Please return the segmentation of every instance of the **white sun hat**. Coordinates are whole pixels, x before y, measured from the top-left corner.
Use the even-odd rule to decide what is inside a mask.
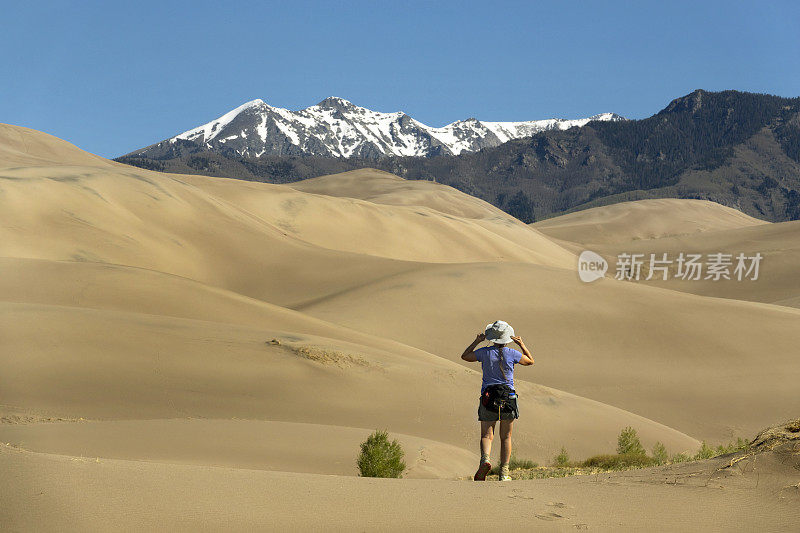
[[[506,322],[499,320],[487,325],[485,330],[486,340],[498,344],[507,344],[513,341],[510,337],[514,336],[514,329]]]

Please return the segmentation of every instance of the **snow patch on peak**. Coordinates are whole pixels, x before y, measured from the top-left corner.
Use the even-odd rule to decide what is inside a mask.
[[[201,126],[186,131],[174,137],[174,139],[195,140],[206,143],[218,136],[221,131],[240,114],[246,110],[251,108],[263,106],[269,107],[260,99],[255,99],[243,104],[214,120]],[[202,139],[199,138],[202,134]]]
[[[591,121],[613,121],[613,122],[626,120],[625,118],[615,113],[607,112],[608,113],[603,113],[591,116],[589,119]]]
[[[208,123],[185,132],[164,142],[173,144],[179,139],[190,141],[206,149],[224,148],[246,156],[266,154],[283,154],[370,158],[389,156],[427,156],[473,152],[486,147],[496,146],[513,139],[531,136],[541,131],[582,126],[593,120],[614,121],[626,119],[613,113],[602,113],[588,118],[572,120],[556,119],[516,122],[489,122],[471,118],[457,121],[442,127],[432,127],[418,121],[401,111],[386,113],[360,107],[340,97],[330,96],[315,105],[296,111],[270,106],[260,99],[251,100]],[[145,150],[160,150],[154,147]]]
[[[318,103],[316,107],[333,107],[338,106],[353,107],[357,107],[349,101],[345,99],[335,96],[329,96]]]
[[[253,107],[265,104],[264,100],[259,99],[255,99],[248,102],[247,102],[238,108],[236,109],[243,109],[249,107]]]

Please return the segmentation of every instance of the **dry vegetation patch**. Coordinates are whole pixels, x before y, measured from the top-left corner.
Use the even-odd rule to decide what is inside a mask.
[[[357,366],[366,367],[370,366],[369,362],[361,356],[316,346],[304,345],[287,347],[291,352],[297,356],[325,365],[333,365],[342,368]]]
[[[653,455],[649,457],[640,442],[636,430],[630,427],[623,429],[619,436],[617,453],[596,455],[585,460],[576,462],[571,460],[565,448],[554,458],[552,466],[541,466],[530,461],[519,460],[512,456],[510,467],[510,476],[514,479],[536,479],[582,475],[589,475],[698,461],[721,456],[730,456],[730,460],[717,471],[729,468],[738,463],[749,460],[763,452],[774,451],[795,457],[800,455],[800,418],[765,429],[751,441],[740,439],[713,447],[704,442],[696,454],[690,455],[681,453],[669,456],[663,444],[657,442],[653,449]],[[498,469],[494,468],[491,473],[496,476]],[[800,469],[800,462],[792,461],[798,464],[795,468]]]
[[[775,447],[791,441],[800,441],[800,419],[795,419],[766,429],[759,433],[752,442],[751,446],[754,450],[771,449]]]
[[[0,424],[8,424],[12,425],[25,424],[33,424],[59,422],[82,422],[86,420],[83,418],[76,418],[54,417],[24,412],[11,411],[7,412],[0,412]]]

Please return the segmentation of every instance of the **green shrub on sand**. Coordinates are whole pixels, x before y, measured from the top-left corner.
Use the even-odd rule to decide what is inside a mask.
[[[403,460],[405,454],[397,440],[389,441],[388,432],[377,430],[360,445],[361,451],[357,460],[360,476],[365,477],[394,478],[400,478],[406,466]]]
[[[565,447],[562,447],[560,453],[555,457],[554,462],[555,466],[565,467],[570,465],[570,460],[569,456]]]
[[[617,453],[620,455],[646,455],[646,452],[639,439],[636,430],[631,427],[627,427],[622,430],[618,438],[618,442]]]
[[[686,462],[692,460],[692,457],[686,454],[682,453],[677,453],[672,456],[670,460],[671,463],[679,463]]]
[[[668,453],[664,444],[659,441],[654,444],[652,451],[652,455],[653,459],[657,465],[662,465],[668,462],[669,458]]]

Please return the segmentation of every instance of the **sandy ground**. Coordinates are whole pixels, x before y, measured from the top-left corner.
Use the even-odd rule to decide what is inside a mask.
[[[38,452],[64,454],[78,457],[113,458],[181,464],[193,464],[253,469],[358,476],[358,471],[353,453],[373,430],[330,425],[256,420],[182,419],[90,421],[54,421],[50,423],[0,424],[0,441],[17,443],[26,449]],[[475,467],[475,454],[461,448],[412,436],[392,433],[407,452],[405,478],[457,478]]]
[[[205,530],[405,530],[486,531],[487,519],[505,527],[552,531],[582,530],[617,531],[791,531],[800,519],[800,491],[796,485],[799,475],[787,474],[787,458],[798,464],[797,450],[765,454],[725,469],[731,457],[654,469],[556,479],[477,483],[468,481],[371,479],[192,465],[75,457],[38,453],[0,446],[0,455],[6,478],[0,489],[5,504],[0,511],[0,521],[13,530],[101,531],[154,530],[188,531]]]
[[[477,484],[456,479],[470,476],[477,460],[477,398],[480,370],[459,360],[461,351],[487,323],[499,318],[510,321],[534,351],[537,365],[516,372],[522,417],[514,426],[517,455],[547,464],[563,445],[575,459],[614,450],[620,429],[635,426],[646,448],[661,440],[671,453],[695,451],[703,438],[714,443],[752,434],[770,422],[798,413],[800,311],[789,307],[796,297],[797,224],[767,224],[707,202],[659,201],[601,208],[587,219],[579,213],[532,228],[477,199],[433,182],[409,182],[383,172],[364,170],[282,185],[151,172],[107,161],[41,132],[0,124],[0,380],[0,463],[5,474],[0,525],[12,530],[205,529],[410,529],[482,529],[487,505],[511,518],[503,524],[554,529],[641,527],[655,522],[662,529],[780,528],[788,517],[780,482],[790,484],[792,471],[772,467],[699,485],[689,471],[664,469],[596,478]],[[575,252],[588,241],[601,248],[652,242],[699,247],[759,245],[769,249],[773,270],[747,294],[709,294],[606,280],[589,285],[577,281]],[[404,481],[355,478],[358,442],[379,427],[403,443],[408,467]]]

